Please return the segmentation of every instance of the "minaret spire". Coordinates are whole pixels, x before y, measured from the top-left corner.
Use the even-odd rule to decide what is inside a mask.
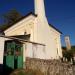
[[[34,0],[35,6],[35,14],[39,15],[38,16],[38,17],[43,18],[45,17],[45,11],[44,0]]]

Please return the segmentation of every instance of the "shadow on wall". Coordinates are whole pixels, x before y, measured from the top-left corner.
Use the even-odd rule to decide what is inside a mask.
[[[6,60],[4,56],[3,61],[3,65],[1,65],[1,74],[4,75],[10,75],[13,70],[13,69],[9,67],[6,65]]]
[[[0,74],[3,74],[3,64],[0,64]]]
[[[3,75],[10,75],[13,70],[13,69],[7,66],[3,65]]]
[[[10,75],[10,73],[14,70],[9,67],[2,64],[0,64],[0,75]]]

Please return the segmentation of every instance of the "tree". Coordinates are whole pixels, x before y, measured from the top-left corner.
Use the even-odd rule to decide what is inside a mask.
[[[72,45],[71,50],[66,50],[66,47],[63,48],[63,57],[65,57],[68,61],[72,61],[70,60],[72,59],[74,66],[75,64],[75,59],[74,61],[75,53],[75,46],[73,46]]]
[[[16,22],[23,17],[16,9],[12,9],[14,10],[11,10],[7,13],[3,15],[3,19],[5,20],[4,25],[3,23],[0,27],[0,31],[1,29],[2,31],[6,29],[12,25]]]
[[[67,58],[68,62],[69,60],[70,62],[73,57],[73,53],[72,50],[67,51],[63,52],[63,57]]]

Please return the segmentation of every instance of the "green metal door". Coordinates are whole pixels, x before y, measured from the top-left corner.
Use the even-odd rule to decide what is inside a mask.
[[[20,69],[18,68],[23,68],[23,49],[22,45],[18,44],[16,44],[16,52],[15,59],[17,59],[17,68]]]
[[[6,55],[5,53],[6,62],[5,65],[13,69],[23,68],[23,50],[22,43],[13,41],[7,41],[5,45],[6,45],[6,49],[5,47],[6,51]]]
[[[10,55],[9,55],[7,56],[6,57],[6,64],[9,68],[14,69],[14,56]]]
[[[7,50],[6,48],[6,65],[11,68],[14,69],[14,54],[15,44],[16,43],[12,42],[13,43],[10,42],[6,43],[7,48],[6,46]]]
[[[17,64],[18,68],[23,68],[23,57],[22,56],[18,56],[18,66]]]

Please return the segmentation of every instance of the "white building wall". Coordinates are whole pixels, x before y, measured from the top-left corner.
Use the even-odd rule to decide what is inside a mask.
[[[26,56],[25,45],[25,43],[23,43],[23,68],[25,68],[25,64]]]
[[[42,45],[31,43],[26,42],[25,45],[25,51],[24,55],[26,55],[24,57],[37,58],[44,59],[45,57],[44,58],[45,54],[45,47],[46,46]]]
[[[35,32],[34,30],[34,36],[38,38],[37,39],[35,38],[36,41],[34,42],[42,43],[46,45],[46,50],[45,59],[57,59],[61,56],[62,56],[61,50],[62,52],[61,48],[60,37],[59,39],[60,33],[48,25],[48,23],[46,19],[41,20],[40,17],[37,17],[35,21],[35,24],[37,25],[34,26],[36,30]],[[55,42],[56,37],[59,42],[56,44],[56,40]],[[58,49],[58,55],[57,52],[57,47]],[[42,55],[41,56],[42,58]]]
[[[0,64],[3,64],[3,60],[4,50],[4,44],[5,38],[1,37],[0,38]]]
[[[25,49],[26,53],[26,57],[30,57],[33,58],[33,54],[32,45],[31,43],[26,43],[25,46],[26,51]]]
[[[44,55],[46,54],[45,47],[44,45],[37,45],[37,50],[35,51],[36,55],[36,58],[45,59],[46,56]]]
[[[61,42],[61,37],[59,35],[58,40],[58,47],[59,51],[58,52],[60,57],[62,57],[62,53]]]
[[[8,36],[20,35],[24,35],[24,32],[27,31],[27,34],[31,34],[30,38],[30,42],[31,41],[44,44],[47,45],[45,47],[46,51],[44,55],[41,54],[41,56],[39,52],[37,56],[38,57],[42,58],[41,59],[45,58],[43,59],[58,59],[60,55],[62,57],[61,43],[60,40],[60,33],[48,25],[48,23],[46,17],[43,19],[39,18],[41,17],[36,17],[30,16],[26,18],[20,22],[14,25],[10,28],[5,31],[5,35]],[[32,50],[33,49],[27,51],[29,52],[26,52],[26,55],[32,57],[33,57],[32,52],[31,54]],[[57,38],[58,43],[56,44],[55,38],[56,40]],[[58,49],[58,55],[57,52],[57,47]]]

